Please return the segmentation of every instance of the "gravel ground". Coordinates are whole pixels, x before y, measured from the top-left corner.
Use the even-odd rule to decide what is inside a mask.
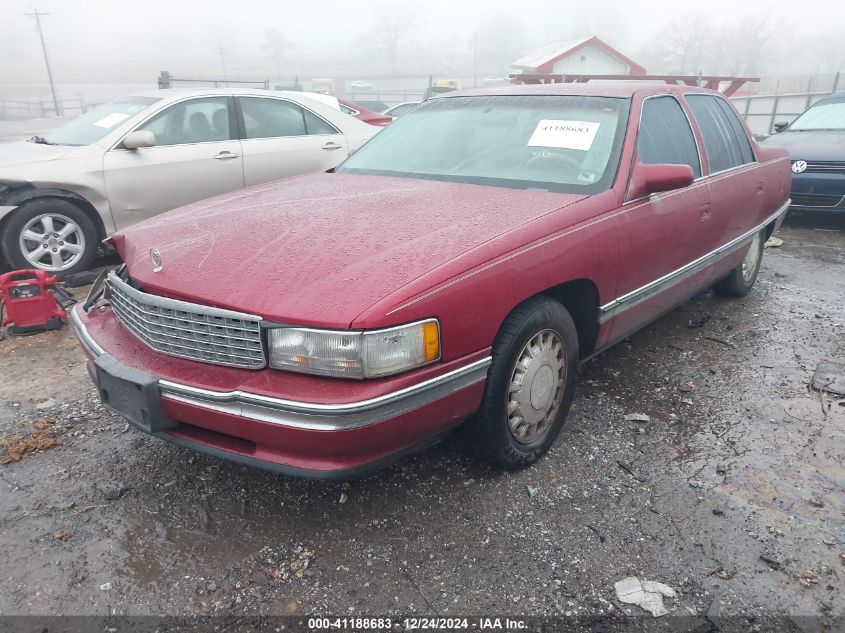
[[[691,616],[682,630],[706,630],[721,618],[736,618],[740,630],[837,630],[845,621],[845,399],[806,387],[819,360],[845,360],[845,218],[792,217],[780,232],[784,245],[767,251],[755,291],[743,301],[701,295],[584,366],[567,427],[545,459],[523,472],[503,474],[472,461],[450,440],[364,480],[332,483],[293,479],[221,461],[140,434],[100,407],[70,330],[0,342],[0,438],[34,432],[51,447],[0,468],[0,614],[297,616],[439,614],[598,616],[643,615],[643,610],[618,601],[613,584],[629,576],[666,583],[678,593],[664,604],[673,616]],[[630,412],[648,415],[649,422],[625,421]]]

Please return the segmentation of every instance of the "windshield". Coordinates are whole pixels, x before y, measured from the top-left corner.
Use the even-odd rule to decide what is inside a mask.
[[[816,104],[804,113],[789,126],[789,131],[845,130],[845,98],[841,98],[834,100],[825,100]]]
[[[507,96],[446,97],[428,101],[387,127],[347,160],[337,171],[423,178],[508,187],[583,193],[594,193],[609,188],[616,171],[629,105],[628,99],[597,97],[520,95]]]
[[[153,97],[123,97],[108,102],[72,120],[65,125],[45,136],[43,140],[50,144],[79,146],[92,144],[100,140],[120,124],[160,99]]]

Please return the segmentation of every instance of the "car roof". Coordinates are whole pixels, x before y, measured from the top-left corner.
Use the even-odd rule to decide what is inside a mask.
[[[567,82],[563,83],[508,85],[486,88],[462,90],[438,94],[432,98],[450,98],[458,96],[482,96],[551,95],[568,96],[566,95],[630,98],[638,94],[644,95],[673,93],[678,94],[686,93],[721,94],[717,91],[691,86],[680,86],[657,81],[592,81],[584,83],[575,83]]]
[[[836,92],[825,96],[814,103],[817,103],[827,101],[839,101],[845,99],[845,92]]]
[[[132,93],[130,96],[139,97],[144,97],[176,99],[192,96],[221,95],[221,96],[238,95],[248,95],[265,96],[270,95],[296,97],[297,95],[307,97],[314,93],[299,91],[285,91],[250,88],[226,87],[228,88],[175,88],[141,91]]]

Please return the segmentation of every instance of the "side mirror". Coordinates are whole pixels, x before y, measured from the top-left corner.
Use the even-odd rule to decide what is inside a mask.
[[[144,130],[137,130],[127,134],[123,141],[123,146],[127,149],[133,150],[147,147],[151,147],[155,145],[155,137],[152,132]]]
[[[782,132],[787,128],[789,124],[788,122],[781,121],[779,122],[775,122],[774,125],[774,131],[777,133]]]
[[[629,195],[629,199],[634,199],[657,193],[674,190],[686,187],[692,184],[694,180],[694,174],[692,169],[689,165],[679,164],[646,164],[637,162],[634,168]]]

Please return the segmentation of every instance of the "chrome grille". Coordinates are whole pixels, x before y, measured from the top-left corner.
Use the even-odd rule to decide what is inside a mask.
[[[843,199],[842,195],[817,194],[799,193],[793,192],[791,195],[791,204],[794,206],[808,207],[829,208],[835,207],[841,203]]]
[[[845,162],[834,161],[820,162],[813,162],[807,161],[807,167],[806,172],[823,173],[834,173],[845,174]]]
[[[108,299],[118,320],[139,339],[155,351],[174,356],[208,363],[253,369],[263,368],[266,364],[261,334],[260,317],[171,299],[142,292],[122,280],[112,271],[107,278]]]

